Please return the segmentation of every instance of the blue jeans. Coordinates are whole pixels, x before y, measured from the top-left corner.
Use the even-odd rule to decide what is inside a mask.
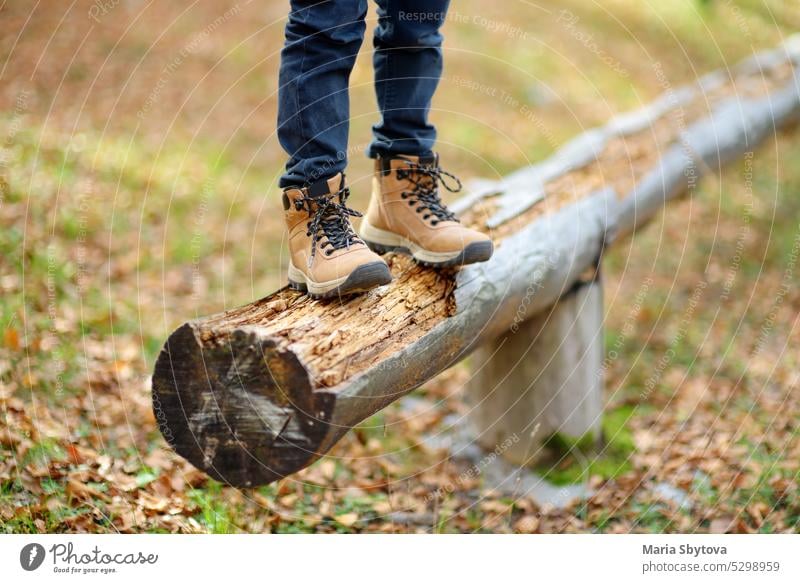
[[[349,120],[349,77],[364,36],[367,0],[291,0],[291,11],[286,27],[286,42],[281,54],[279,81],[278,138],[290,158],[279,184],[282,188],[308,184],[343,171],[347,163]],[[382,119],[373,128],[373,140],[367,152],[371,158],[399,155],[430,155],[436,138],[435,128],[427,121],[430,104],[442,71],[442,36],[440,32],[450,0],[376,0],[378,7],[378,23],[374,38],[375,88]]]

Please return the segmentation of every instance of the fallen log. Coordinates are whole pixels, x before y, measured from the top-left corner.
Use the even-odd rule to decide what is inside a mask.
[[[693,187],[699,177],[749,150],[800,114],[800,41],[795,37],[776,50],[760,53],[733,68],[705,76],[694,84],[669,92],[646,108],[619,116],[569,142],[548,159],[497,181],[482,181],[453,206],[463,222],[492,234],[497,249],[491,262],[445,272],[417,266],[402,255],[386,255],[395,282],[371,293],[342,301],[314,301],[285,287],[251,304],[183,324],[169,337],[156,363],[153,379],[153,407],[161,431],[170,447],[215,479],[240,487],[269,483],[299,470],[322,456],[352,427],[463,358],[483,342],[498,337],[557,302],[590,269],[597,266],[606,245],[645,222],[675,196]]]

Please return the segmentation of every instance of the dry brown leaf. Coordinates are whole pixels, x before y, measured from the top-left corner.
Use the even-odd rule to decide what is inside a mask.
[[[329,481],[333,480],[336,468],[336,463],[332,460],[328,460],[326,459],[319,463],[319,468],[323,476]]]
[[[540,522],[537,516],[530,515],[526,515],[518,519],[514,524],[514,530],[523,534],[529,534],[538,532]]]
[[[4,333],[4,343],[5,347],[13,351],[17,351],[20,349],[20,345],[19,334],[15,328],[7,328]]]
[[[67,495],[71,498],[84,501],[90,501],[97,498],[107,502],[111,499],[106,494],[95,489],[73,478],[69,478],[67,481],[66,488]]]
[[[720,518],[717,518],[711,521],[709,531],[712,534],[723,534],[729,532],[732,524],[732,518],[728,517],[724,517]]]
[[[480,503],[480,509],[486,512],[497,513],[503,513],[508,512],[512,505],[500,501],[494,500],[487,500]]]
[[[358,513],[352,512],[350,513],[346,513],[335,517],[336,522],[348,528],[353,526],[359,519]]]

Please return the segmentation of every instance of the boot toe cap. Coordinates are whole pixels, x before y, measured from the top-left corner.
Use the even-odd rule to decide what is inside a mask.
[[[392,276],[387,264],[378,257],[377,261],[366,263],[359,266],[353,270],[339,289],[339,293],[351,293],[359,291],[365,291],[379,286],[389,284],[392,280]]]
[[[494,247],[492,241],[487,238],[485,240],[475,241],[468,244],[463,250],[461,260],[464,265],[473,263],[484,262],[490,259],[493,253]]]

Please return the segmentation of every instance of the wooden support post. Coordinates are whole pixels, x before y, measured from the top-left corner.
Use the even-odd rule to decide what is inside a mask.
[[[501,452],[504,458],[517,465],[530,465],[542,458],[544,440],[555,434],[574,440],[600,440],[603,380],[603,295],[601,282],[596,278],[588,282],[581,282],[551,308],[526,321],[514,325],[508,333],[482,346],[472,357],[475,373],[467,387],[467,399],[472,408],[469,418],[479,444],[487,449],[494,449],[498,443],[512,444]]]

